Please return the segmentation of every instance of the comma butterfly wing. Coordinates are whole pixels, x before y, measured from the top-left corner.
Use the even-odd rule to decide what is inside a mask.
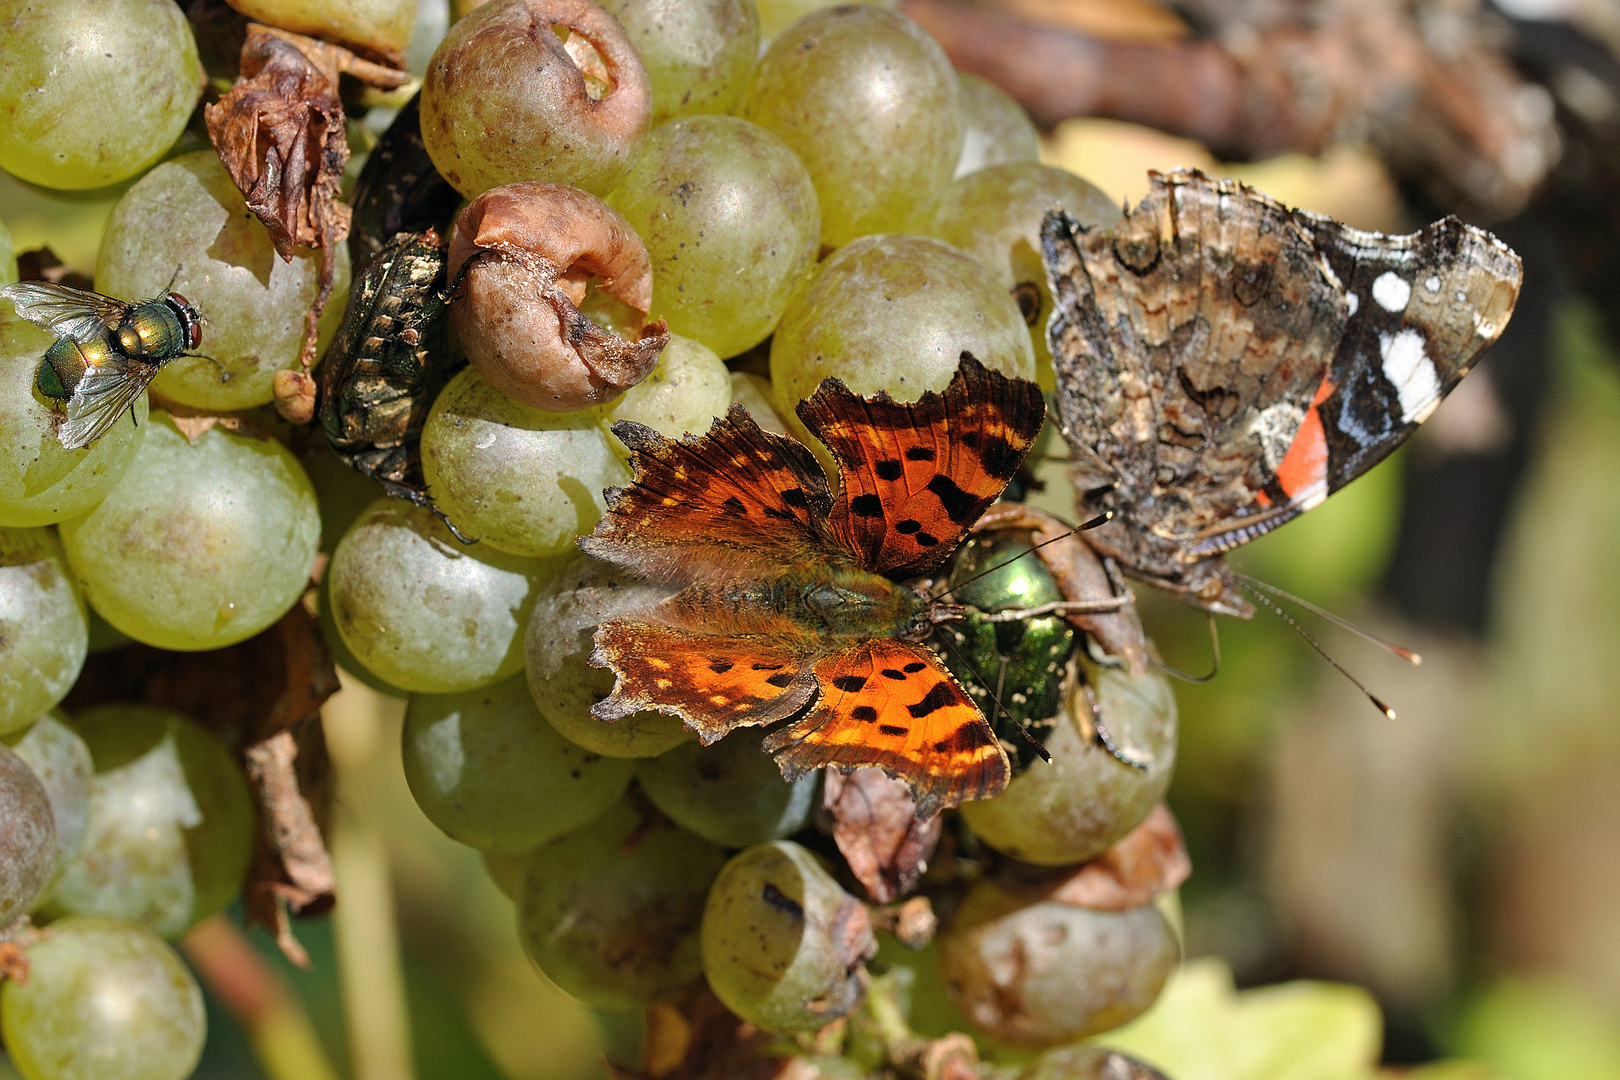
[[[812,452],[794,440],[762,431],[739,405],[701,436],[672,441],[641,425],[620,421],[613,430],[635,453],[635,482],[608,492],[608,512],[581,548],[677,590],[653,608],[606,621],[598,628],[591,662],[616,672],[616,689],[592,711],[605,722],[648,708],[680,716],[707,744],[736,728],[792,720],[764,741],[789,778],[819,767],[879,767],[910,784],[922,818],[960,802],[999,794],[1009,776],[1008,758],[977,707],[925,641],[953,610],[905,581],[937,571],[1013,476],[1044,422],[1045,403],[1034,382],[1001,376],[966,354],[944,393],[926,393],[914,404],[859,396],[830,378],[797,410],[806,427],[828,446],[840,472],[836,498]]]

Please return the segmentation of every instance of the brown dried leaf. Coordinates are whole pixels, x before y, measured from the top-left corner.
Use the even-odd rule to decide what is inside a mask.
[[[1047,898],[1071,906],[1108,911],[1127,910],[1148,904],[1159,894],[1178,887],[1190,875],[1191,865],[1178,827],[1169,809],[1160,802],[1143,822],[1101,855],[1077,868],[1054,887]]]
[[[915,896],[901,903],[880,908],[870,912],[873,929],[892,933],[902,944],[918,950],[931,941],[938,927],[939,921],[927,896]]]
[[[671,1001],[648,1009],[644,1060],[639,1068],[612,1067],[615,1075],[626,1080],[794,1080],[796,1059],[782,1052],[779,1038],[756,1028],[732,1014],[705,985],[699,984]]]
[[[269,440],[274,437],[271,432],[245,414],[217,413],[181,406],[158,395],[153,395],[153,406],[164,410],[174,425],[187,439],[194,446],[203,434],[216,426],[240,435],[260,440]]]
[[[864,767],[847,774],[833,768],[827,771],[822,802],[834,820],[833,836],[852,871],[876,903],[887,903],[910,891],[921,874],[940,837],[942,821],[937,815],[926,822],[917,821],[914,801],[907,785],[886,775],[878,768]]]
[[[266,225],[278,255],[291,262],[295,244],[323,248],[318,297],[306,317],[303,365],[307,372],[313,360],[319,316],[330,297],[334,276],[333,249],[349,235],[350,209],[341,199],[341,178],[349,157],[343,106],[338,95],[340,74],[350,74],[375,87],[394,88],[407,82],[410,75],[363,60],[346,49],[289,32],[251,24],[240,56],[241,78],[218,103],[205,106],[204,115],[210,138],[232,179],[257,217]]]
[[[287,908],[298,914],[315,914],[331,905],[332,876],[322,831],[329,804],[328,763],[319,713],[320,705],[339,688],[336,673],[313,617],[299,604],[275,625],[244,642],[223,649],[196,653],[171,652],[137,644],[91,656],[64,704],[71,712],[108,701],[136,701],[173,708],[212,730],[242,758],[265,825],[244,894],[249,920],[269,928],[293,963],[307,964],[307,958],[289,932]]]

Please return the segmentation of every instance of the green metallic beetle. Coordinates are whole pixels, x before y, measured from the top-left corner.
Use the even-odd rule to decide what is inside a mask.
[[[1018,770],[1027,767],[1037,754],[1030,739],[1043,742],[1056,720],[1070,680],[1070,660],[1079,647],[1079,632],[1059,614],[993,622],[987,615],[1007,610],[1036,608],[1066,599],[1043,562],[1036,556],[1028,531],[1009,530],[973,536],[953,557],[950,581],[958,583],[953,598],[965,606],[962,620],[941,626],[935,633],[947,635],[954,648],[941,649],[946,664],[987,717],[996,716],[992,724]]]
[[[41,360],[34,384],[46,398],[66,403],[66,418],[57,432],[60,443],[69,450],[87,447],[107,432],[128,409],[133,422],[133,405],[162,367],[201,345],[201,314],[183,295],[167,291],[155,298],[131,303],[96,293],[41,281],[28,281],[0,288],[0,296],[11,300],[19,316],[58,335]]]

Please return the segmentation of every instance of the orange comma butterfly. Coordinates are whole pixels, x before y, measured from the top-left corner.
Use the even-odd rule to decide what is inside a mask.
[[[1010,774],[1007,756],[978,708],[927,643],[936,625],[957,615],[915,581],[939,570],[983,511],[1002,494],[1042,427],[1046,405],[1036,384],[990,371],[965,352],[950,386],[910,404],[859,396],[831,378],[796,409],[807,428],[828,447],[839,469],[840,490],[835,498],[816,456],[800,442],[761,430],[739,404],[701,436],[672,441],[638,423],[619,421],[612,429],[634,452],[635,482],[607,492],[608,513],[579,545],[593,555],[673,588],[672,594],[651,608],[605,621],[597,629],[591,662],[617,674],[614,692],[592,708],[598,720],[613,721],[645,708],[674,714],[710,743],[739,727],[790,721],[763,743],[790,780],[818,767],[877,766],[911,786],[919,817],[1002,791]]]

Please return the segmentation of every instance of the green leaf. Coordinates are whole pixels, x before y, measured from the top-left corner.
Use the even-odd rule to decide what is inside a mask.
[[[1095,1041],[1152,1064],[1176,1080],[1373,1080],[1381,1041],[1381,1016],[1370,994],[1356,986],[1300,981],[1236,993],[1229,968],[1220,960],[1204,959],[1188,963],[1166,988],[1158,1003],[1135,1022]]]

